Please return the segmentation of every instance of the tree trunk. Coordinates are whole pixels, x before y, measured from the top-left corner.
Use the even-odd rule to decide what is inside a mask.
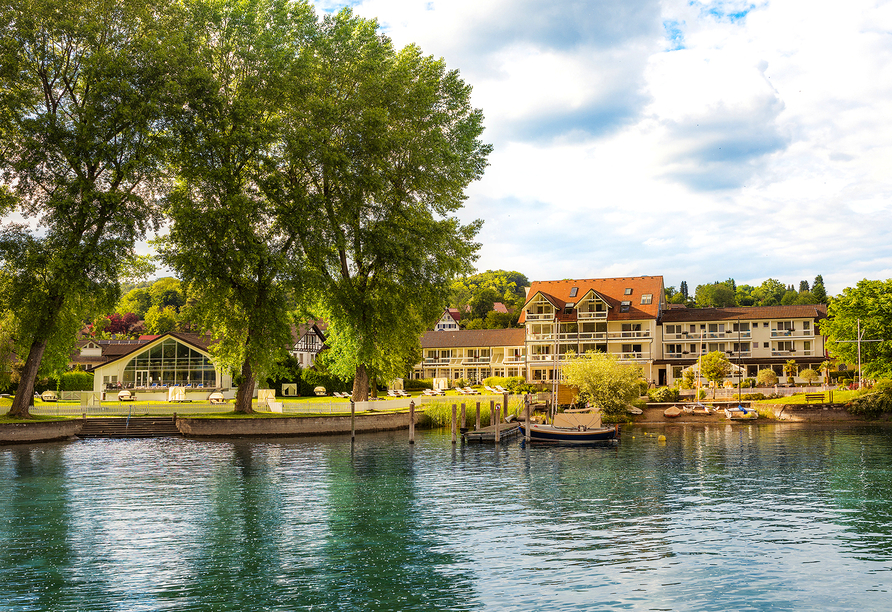
[[[372,375],[370,379],[369,388],[370,386],[370,395],[373,399],[378,397],[377,392],[377,375]]]
[[[364,365],[359,365],[356,369],[353,388],[352,399],[355,402],[364,401],[368,401],[369,379],[368,374]]]
[[[29,409],[33,401],[35,384],[41,361],[47,345],[48,338],[36,338],[32,344],[22,371],[17,391],[8,415],[14,418],[32,418]]]
[[[253,391],[255,382],[255,374],[252,369],[249,359],[246,357],[243,363],[241,371],[241,381],[238,387],[234,409],[236,413],[245,414],[253,413],[252,402]]]

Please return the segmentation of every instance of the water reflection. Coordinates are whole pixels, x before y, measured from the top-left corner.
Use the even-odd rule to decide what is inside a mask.
[[[450,444],[449,434],[422,434],[414,448],[399,434],[359,436],[354,447],[347,438],[200,442],[183,440],[97,441],[0,448],[0,599],[7,610],[477,610],[670,609],[677,610],[882,608],[892,585],[892,438],[885,427],[672,425],[656,431],[628,427],[619,446],[586,449]]]

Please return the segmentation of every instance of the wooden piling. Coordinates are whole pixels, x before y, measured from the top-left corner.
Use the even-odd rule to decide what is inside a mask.
[[[480,430],[481,428],[481,418],[480,403],[478,400],[476,403],[476,419],[475,430]]]
[[[355,402],[351,399],[350,403],[351,415],[351,442],[355,441]]]
[[[494,437],[496,444],[500,443],[500,426],[501,414],[500,416],[501,409],[500,405],[496,403],[495,408],[495,414],[494,423],[495,421]]]
[[[526,420],[525,433],[525,440],[530,441],[531,429],[530,399],[529,394],[524,395],[525,413]]]
[[[466,404],[462,402],[461,407],[459,426],[460,429],[465,429],[466,425]]]
[[[414,401],[410,401],[409,408],[409,444],[411,445],[415,443],[415,405]]]
[[[456,428],[457,414],[457,405],[453,403],[452,405],[451,418],[451,427],[452,439],[451,437],[452,444],[457,444],[457,432]]]

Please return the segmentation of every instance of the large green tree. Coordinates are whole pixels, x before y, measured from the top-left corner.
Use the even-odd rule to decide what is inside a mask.
[[[20,213],[37,221],[39,232],[24,226],[6,226],[0,246],[0,260],[10,275],[8,299],[17,320],[15,341],[25,357],[20,383],[9,414],[27,417],[35,381],[49,346],[62,347],[53,354],[66,354],[63,345],[73,346],[77,322],[87,318],[99,301],[107,312],[116,298],[118,274],[136,240],[158,226],[159,212],[150,191],[150,181],[160,176],[159,157],[165,146],[163,112],[169,91],[168,67],[178,63],[170,37],[169,11],[146,0],[0,0],[0,170]],[[58,358],[42,368],[59,367]]]
[[[308,5],[281,0],[195,0],[190,3],[184,26],[193,44],[193,67],[183,76],[190,95],[175,125],[180,147],[171,162],[178,180],[166,201],[166,209],[173,222],[169,234],[158,242],[160,256],[184,281],[201,290],[190,315],[216,339],[210,350],[219,364],[236,372],[236,412],[252,412],[251,398],[257,377],[272,374],[276,363],[283,358],[292,338],[287,312],[294,307],[282,275],[295,267],[291,249],[295,237],[284,232],[271,202],[258,187],[266,159],[274,159],[282,128],[279,111],[287,85],[300,82],[299,66],[313,17]]]
[[[470,105],[470,88],[440,60],[424,56],[415,45],[396,50],[389,39],[378,31],[377,23],[343,11],[318,21],[307,66],[309,78],[295,81],[292,93],[281,98],[285,134],[282,159],[277,161],[276,175],[264,184],[267,195],[279,203],[279,213],[319,283],[317,312],[330,322],[332,352],[339,357],[331,369],[345,376],[355,374],[353,398],[360,401],[368,397],[370,379],[403,375],[407,356],[416,350],[421,333],[437,318],[446,302],[450,282],[456,275],[468,272],[478,247],[474,240],[481,223],[462,224],[455,215],[464,203],[466,186],[482,175],[490,147],[481,142],[482,113]]]
[[[858,364],[858,336],[859,324],[861,336],[860,352],[863,375],[875,378],[892,376],[892,279],[884,281],[864,279],[854,287],[848,287],[833,299],[828,307],[828,318],[820,321],[820,332],[827,337],[825,346],[832,356],[848,364]]]
[[[639,365],[620,363],[616,355],[607,353],[589,352],[582,356],[570,356],[561,369],[563,379],[570,385],[577,387],[582,401],[590,402],[601,411],[608,421],[614,421],[626,414],[629,402],[638,397],[642,373]]]

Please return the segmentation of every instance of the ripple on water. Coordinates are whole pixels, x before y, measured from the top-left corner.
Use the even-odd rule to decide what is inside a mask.
[[[1,448],[0,542],[0,599],[8,610],[284,610],[307,609],[384,610],[679,610],[874,609],[888,597],[892,567],[892,442],[883,428],[810,428],[777,426],[762,427],[668,426],[664,446],[645,435],[625,435],[618,446],[578,449],[450,445],[448,434],[425,433],[412,448],[400,433],[360,436],[352,448],[348,439],[194,441],[174,439],[113,441],[107,440]]]

